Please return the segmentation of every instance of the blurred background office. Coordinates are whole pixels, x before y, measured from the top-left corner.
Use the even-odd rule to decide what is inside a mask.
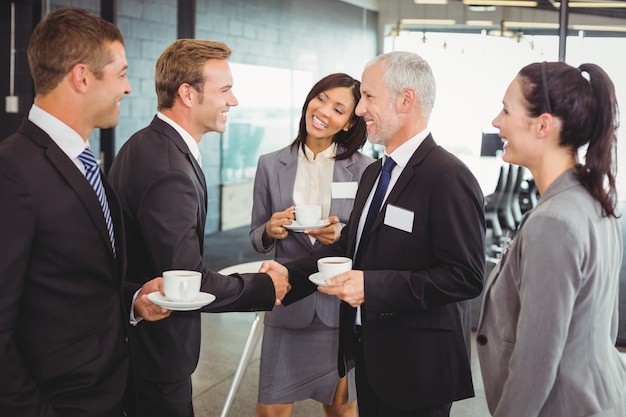
[[[424,56],[432,65],[438,84],[438,95],[431,121],[431,128],[441,144],[466,160],[475,171],[487,193],[496,185],[499,162],[495,156],[497,149],[481,149],[483,139],[495,131],[489,123],[499,110],[503,92],[519,68],[532,61],[565,60],[569,63],[594,62],[604,67],[616,84],[620,103],[626,98],[626,2],[619,0],[595,1],[569,0],[566,14],[560,3],[550,0],[105,0],[1,0],[0,8],[0,139],[15,130],[29,109],[33,96],[25,49],[33,26],[49,11],[66,6],[83,7],[117,24],[124,34],[133,94],[123,100],[118,128],[95,132],[91,141],[101,152],[103,167],[107,171],[115,154],[130,134],[149,122],[156,104],[153,79],[155,61],[164,48],[178,37],[224,40],[233,50],[231,62],[239,105],[229,113],[229,127],[225,133],[201,142],[201,151],[209,188],[209,215],[207,219],[207,233],[249,224],[251,201],[240,197],[250,194],[258,156],[286,145],[295,137],[300,104],[314,81],[329,73],[341,71],[359,78],[364,64],[376,54],[393,50],[411,50]],[[377,157],[377,150],[367,146],[364,152]],[[618,183],[620,190],[626,188],[622,173]],[[624,160],[626,151],[622,146],[619,156]]]
[[[615,84],[619,103],[626,104],[626,1],[611,0],[351,0],[0,0],[0,140],[16,130],[33,102],[33,89],[25,52],[32,29],[47,12],[66,6],[83,7],[118,25],[124,36],[133,93],[123,99],[119,125],[113,129],[95,131],[90,141],[93,148],[99,149],[102,166],[107,172],[118,149],[137,130],[149,123],[156,107],[154,84],[154,63],[165,47],[178,38],[196,38],[224,41],[234,50],[230,60],[239,106],[230,110],[226,133],[210,133],[200,144],[209,197],[206,232],[210,234],[239,233],[245,238],[232,246],[218,240],[207,265],[215,269],[255,259],[247,235],[252,203],[252,187],[258,156],[284,147],[295,138],[302,103],[312,84],[326,74],[342,71],[360,79],[364,64],[376,54],[393,50],[411,50],[425,57],[434,69],[438,90],[430,127],[439,143],[466,161],[481,183],[485,195],[494,194],[498,187],[505,191],[507,179],[521,191],[512,198],[523,210],[533,206],[532,179],[524,175],[502,176],[515,173],[498,158],[501,143],[490,123],[500,109],[504,91],[519,69],[530,62],[563,60],[575,66],[587,61],[602,65]],[[497,257],[498,237],[517,224],[511,208],[500,195],[492,197],[489,204],[500,204],[489,222],[495,250],[487,255]],[[619,299],[623,310],[618,342],[626,346],[626,285]],[[626,197],[626,172],[620,170],[617,184],[621,199]],[[618,167],[626,163],[626,145],[618,148]],[[380,150],[367,144],[362,152],[378,157]],[[626,273],[622,267],[621,281],[626,282]],[[626,133],[622,129],[617,136],[624,139]],[[496,224],[504,230],[494,231]]]

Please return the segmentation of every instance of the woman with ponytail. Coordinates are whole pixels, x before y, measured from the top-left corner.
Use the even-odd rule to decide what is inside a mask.
[[[504,143],[504,161],[528,167],[536,182],[541,196],[536,207],[526,214],[514,239],[487,280],[477,335],[477,346],[489,410],[495,417],[583,416],[624,417],[623,389],[626,369],[615,346],[618,322],[618,287],[622,256],[622,237],[616,211],[616,136],[618,110],[613,82],[599,66],[585,63],[577,68],[561,62],[531,64],[523,68],[509,86],[503,100],[503,109],[493,121]]]

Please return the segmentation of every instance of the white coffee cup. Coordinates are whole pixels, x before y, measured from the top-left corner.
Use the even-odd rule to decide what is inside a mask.
[[[323,279],[328,279],[332,278],[337,275],[352,270],[352,259],[347,257],[325,257],[321,258],[317,261],[318,269]]]
[[[320,223],[321,219],[321,206],[317,205],[304,205],[300,206],[295,206],[295,219],[299,225],[305,226],[312,225],[316,225]]]
[[[199,296],[202,272],[186,270],[171,270],[163,272],[164,291],[167,298],[173,301],[178,301],[187,302],[195,300]]]

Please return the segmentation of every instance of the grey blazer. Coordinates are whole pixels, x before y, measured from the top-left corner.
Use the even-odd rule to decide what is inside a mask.
[[[567,416],[624,416],[622,392],[626,370],[614,345],[617,336],[618,314],[618,285],[622,256],[622,238],[618,221],[614,218],[603,217],[600,205],[575,178],[573,170],[569,170],[558,178],[542,196],[536,208],[526,215],[512,245],[489,277],[486,285],[477,337],[477,346],[489,410],[494,417]]]
[[[283,263],[314,254],[322,245],[317,241],[312,245],[307,234],[290,232],[286,239],[276,241],[269,247],[264,247],[262,241],[265,224],[275,212],[284,210],[294,204],[293,195],[298,162],[298,149],[288,146],[272,153],[263,155],[259,159],[255,179],[250,238],[256,251],[265,254],[275,250],[275,261]],[[339,327],[339,300],[335,297],[317,292],[288,307],[278,306],[271,312],[265,313],[265,325],[287,328],[305,328],[311,323],[316,313],[322,322],[328,326]],[[374,160],[356,151],[350,158],[334,162],[333,182],[358,182],[364,169]],[[347,223],[354,202],[354,198],[333,198],[331,202],[330,215],[338,216],[342,223]]]

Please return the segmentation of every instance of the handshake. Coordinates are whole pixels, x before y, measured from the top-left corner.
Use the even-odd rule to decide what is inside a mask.
[[[364,275],[363,271],[355,270],[350,270],[352,264],[350,258],[323,258],[318,261],[319,274],[313,275],[322,275],[324,279],[320,280],[319,276],[314,279],[312,275],[310,280],[318,285],[317,289],[323,293],[335,296],[354,307],[360,306],[364,301]],[[292,288],[289,278],[289,271],[285,266],[275,261],[264,261],[261,265],[258,272],[268,274],[271,278],[275,286],[276,298],[275,305],[280,305],[285,296]]]
[[[274,261],[266,261],[262,263],[258,272],[268,274],[272,280],[274,285],[276,296],[275,306],[280,305],[285,296],[291,289],[291,285],[289,281],[288,271],[286,267]]]

